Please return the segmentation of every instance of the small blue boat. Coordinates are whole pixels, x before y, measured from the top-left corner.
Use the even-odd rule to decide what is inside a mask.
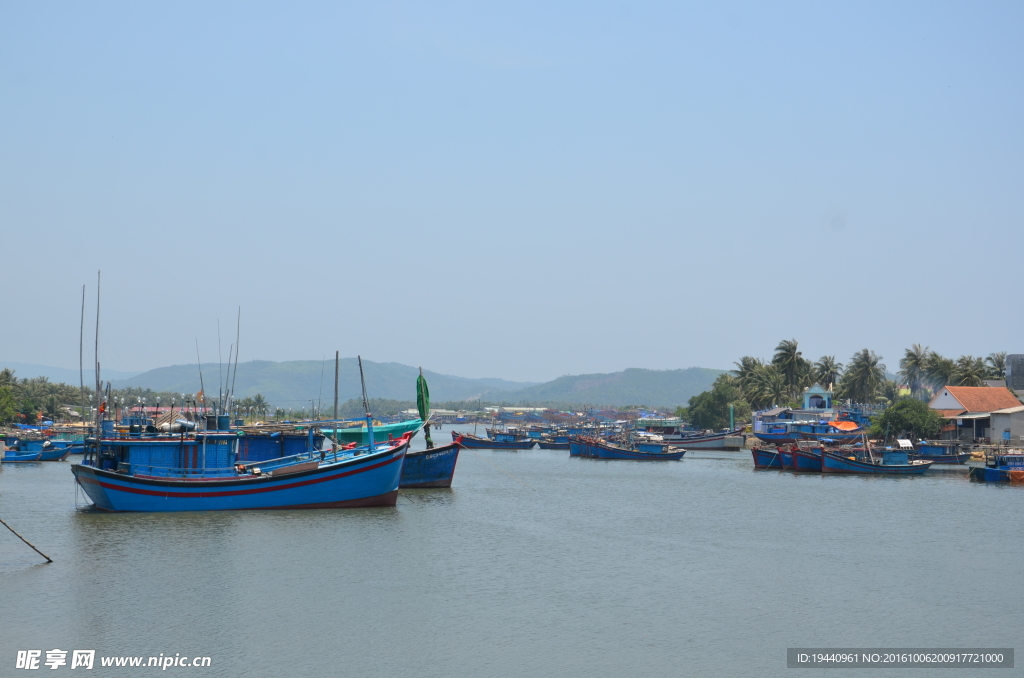
[[[587,444],[596,450],[596,456],[601,459],[659,461],[679,461],[684,455],[686,450],[667,451],[666,446],[649,443],[638,443],[634,449],[619,446],[603,442],[593,441]]]
[[[570,450],[570,444],[568,441],[564,442],[560,442],[543,439],[537,441],[540,449],[553,450]]]
[[[453,431],[452,436],[454,442],[457,442],[466,448],[473,449],[499,449],[522,450],[532,449],[536,441],[532,440],[521,440],[505,441],[491,440],[464,433],[460,433]]]
[[[776,449],[770,448],[753,448],[751,451],[756,469],[783,469],[781,454]]]
[[[995,454],[991,459],[987,459],[985,466],[971,468],[969,474],[971,479],[986,482],[1001,482],[1024,483],[1024,454],[1018,453],[1009,453],[1007,454]]]
[[[953,448],[945,446],[930,444],[926,444],[922,442],[917,445],[916,452],[908,452],[908,458],[912,460],[927,460],[937,464],[949,464],[964,465],[970,458],[972,453],[966,452],[957,454],[953,452]]]
[[[758,439],[768,443],[781,444],[788,444],[795,443],[798,439],[798,435],[783,428],[779,429],[774,429],[764,432],[753,432]]]
[[[3,463],[13,463],[34,462],[41,461],[42,452],[20,452],[7,450],[0,461]]]
[[[402,469],[399,488],[446,488],[451,486],[459,453],[461,446],[457,441],[448,445],[414,452],[407,452]]]
[[[829,473],[895,475],[922,475],[932,466],[932,462],[921,460],[912,461],[908,460],[906,452],[886,450],[878,457],[847,455],[823,449],[822,460],[822,473]]]

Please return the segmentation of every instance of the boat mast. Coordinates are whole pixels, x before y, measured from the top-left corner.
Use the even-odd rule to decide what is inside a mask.
[[[84,317],[85,307],[86,287],[83,283],[82,296],[80,333],[80,392],[79,396],[80,408],[80,415],[81,423],[84,424],[84,407],[85,401],[84,378]]]
[[[333,418],[337,423],[338,415],[338,405],[339,369],[339,361],[340,351],[336,351],[334,388],[334,395]],[[336,422],[334,426],[337,426]]]
[[[101,434],[100,427],[101,429],[102,414],[100,411],[102,394],[101,390],[100,367],[100,363],[98,353],[99,329],[100,325],[100,292],[101,272],[97,271],[97,309],[95,335],[95,370],[96,392],[96,410],[95,421],[97,440]]]
[[[373,453],[375,444],[374,437],[372,417],[369,408],[362,363],[361,356],[357,356],[359,366],[362,391],[362,396],[367,424],[367,429],[369,448],[369,452]]]

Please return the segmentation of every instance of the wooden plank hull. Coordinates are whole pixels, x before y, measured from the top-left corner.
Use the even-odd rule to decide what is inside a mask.
[[[822,459],[820,453],[804,450],[797,450],[792,453],[793,457],[793,465],[792,470],[806,472],[822,472]]]
[[[533,440],[515,441],[503,442],[481,438],[467,434],[463,434],[453,431],[452,433],[453,441],[457,442],[466,448],[473,449],[494,449],[525,450],[532,449],[535,443]]]
[[[881,465],[855,459],[824,451],[822,458],[822,473],[831,473],[861,474],[884,475],[920,475],[925,473],[932,464],[925,461],[909,464],[899,464]]]
[[[108,511],[172,512],[183,511],[314,508],[339,508],[395,505],[403,462],[408,447],[406,443],[365,455],[346,459],[282,477],[249,475],[215,480],[194,480],[143,478],[78,464],[71,465],[71,469],[80,485],[97,508]]]
[[[755,468],[762,469],[783,469],[781,455],[775,449],[762,449],[756,448],[751,450],[755,466]]]
[[[460,448],[459,443],[454,442],[448,445],[415,452],[407,453],[403,464],[399,488],[424,488],[451,487]]]

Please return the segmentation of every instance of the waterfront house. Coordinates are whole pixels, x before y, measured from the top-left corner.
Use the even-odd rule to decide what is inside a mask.
[[[1019,436],[1024,435],[1024,408],[1014,394],[1006,388],[954,386],[945,386],[935,394],[928,404],[930,408],[937,411],[948,423],[943,429],[943,439],[988,441],[1021,440]]]

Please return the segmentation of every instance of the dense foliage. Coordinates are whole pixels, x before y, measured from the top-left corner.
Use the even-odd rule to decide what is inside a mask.
[[[690,398],[684,414],[690,423],[698,429],[720,430],[729,426],[729,405],[733,405],[735,422],[748,421],[750,413],[750,406],[743,398],[743,394],[736,377],[724,373],[716,379],[711,389]]]
[[[874,436],[899,437],[909,437],[913,439],[924,439],[938,437],[943,421],[939,414],[934,410],[930,409],[923,401],[909,397],[898,399],[880,415],[873,419],[870,434]]]

